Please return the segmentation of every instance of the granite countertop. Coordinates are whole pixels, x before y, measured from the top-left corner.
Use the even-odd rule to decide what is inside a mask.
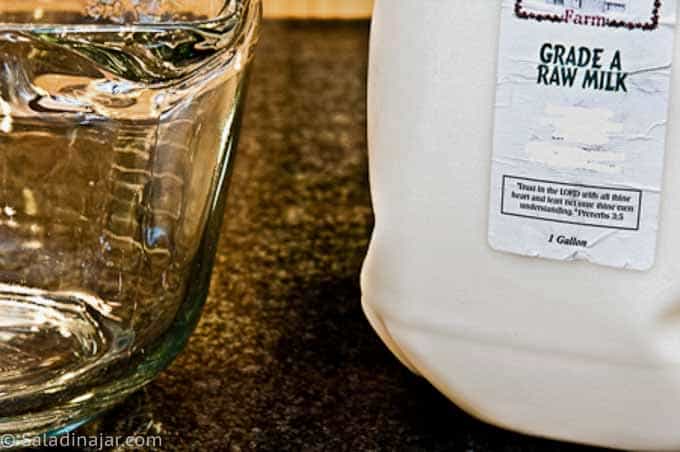
[[[211,293],[202,321],[185,352],[155,382],[86,430],[120,435],[161,434],[166,451],[406,450],[421,451],[583,451],[591,449],[530,438],[488,426],[464,414],[422,379],[410,373],[385,349],[364,318],[360,304],[359,272],[368,244],[373,220],[367,180],[365,92],[367,66],[368,24],[364,22],[267,22],[253,74],[239,156],[235,169]]]

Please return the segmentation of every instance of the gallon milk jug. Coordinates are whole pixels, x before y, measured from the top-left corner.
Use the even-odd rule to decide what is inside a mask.
[[[377,222],[362,277],[364,309],[374,328],[397,357],[462,408],[485,421],[528,434],[613,448],[680,451],[680,74],[672,68],[680,58],[675,49],[677,0],[377,0],[372,31],[369,91],[370,178]]]

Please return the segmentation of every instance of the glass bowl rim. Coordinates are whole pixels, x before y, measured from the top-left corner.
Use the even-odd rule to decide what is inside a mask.
[[[258,20],[262,13],[262,0],[236,0],[242,4],[241,11],[251,11],[243,14],[236,14],[232,12],[224,12],[213,17],[205,19],[149,22],[103,23],[73,23],[67,24],[31,22],[0,22],[0,33],[19,31],[33,31],[47,33],[56,33],[72,31],[118,32],[123,31],[133,31],[137,30],[144,31],[164,31],[183,28],[196,29],[205,29],[210,30],[211,26],[223,24],[231,19],[235,25],[242,24]]]

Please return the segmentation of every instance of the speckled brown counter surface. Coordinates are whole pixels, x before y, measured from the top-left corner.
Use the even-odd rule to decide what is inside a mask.
[[[162,450],[173,451],[337,451],[579,451],[588,449],[529,438],[490,427],[467,416],[419,378],[411,374],[396,361],[376,337],[363,317],[360,305],[359,273],[373,223],[367,179],[365,91],[367,66],[368,24],[363,22],[334,23],[266,22],[253,75],[239,156],[235,168],[210,298],[201,323],[184,354],[153,384],[89,428],[116,435],[162,434]]]

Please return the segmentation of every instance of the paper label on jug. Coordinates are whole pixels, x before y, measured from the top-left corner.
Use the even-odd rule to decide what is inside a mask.
[[[596,264],[638,270],[648,270],[654,263],[659,216],[676,14],[676,0],[504,0],[500,40],[491,187],[489,242],[495,250],[564,261],[583,260]]]

